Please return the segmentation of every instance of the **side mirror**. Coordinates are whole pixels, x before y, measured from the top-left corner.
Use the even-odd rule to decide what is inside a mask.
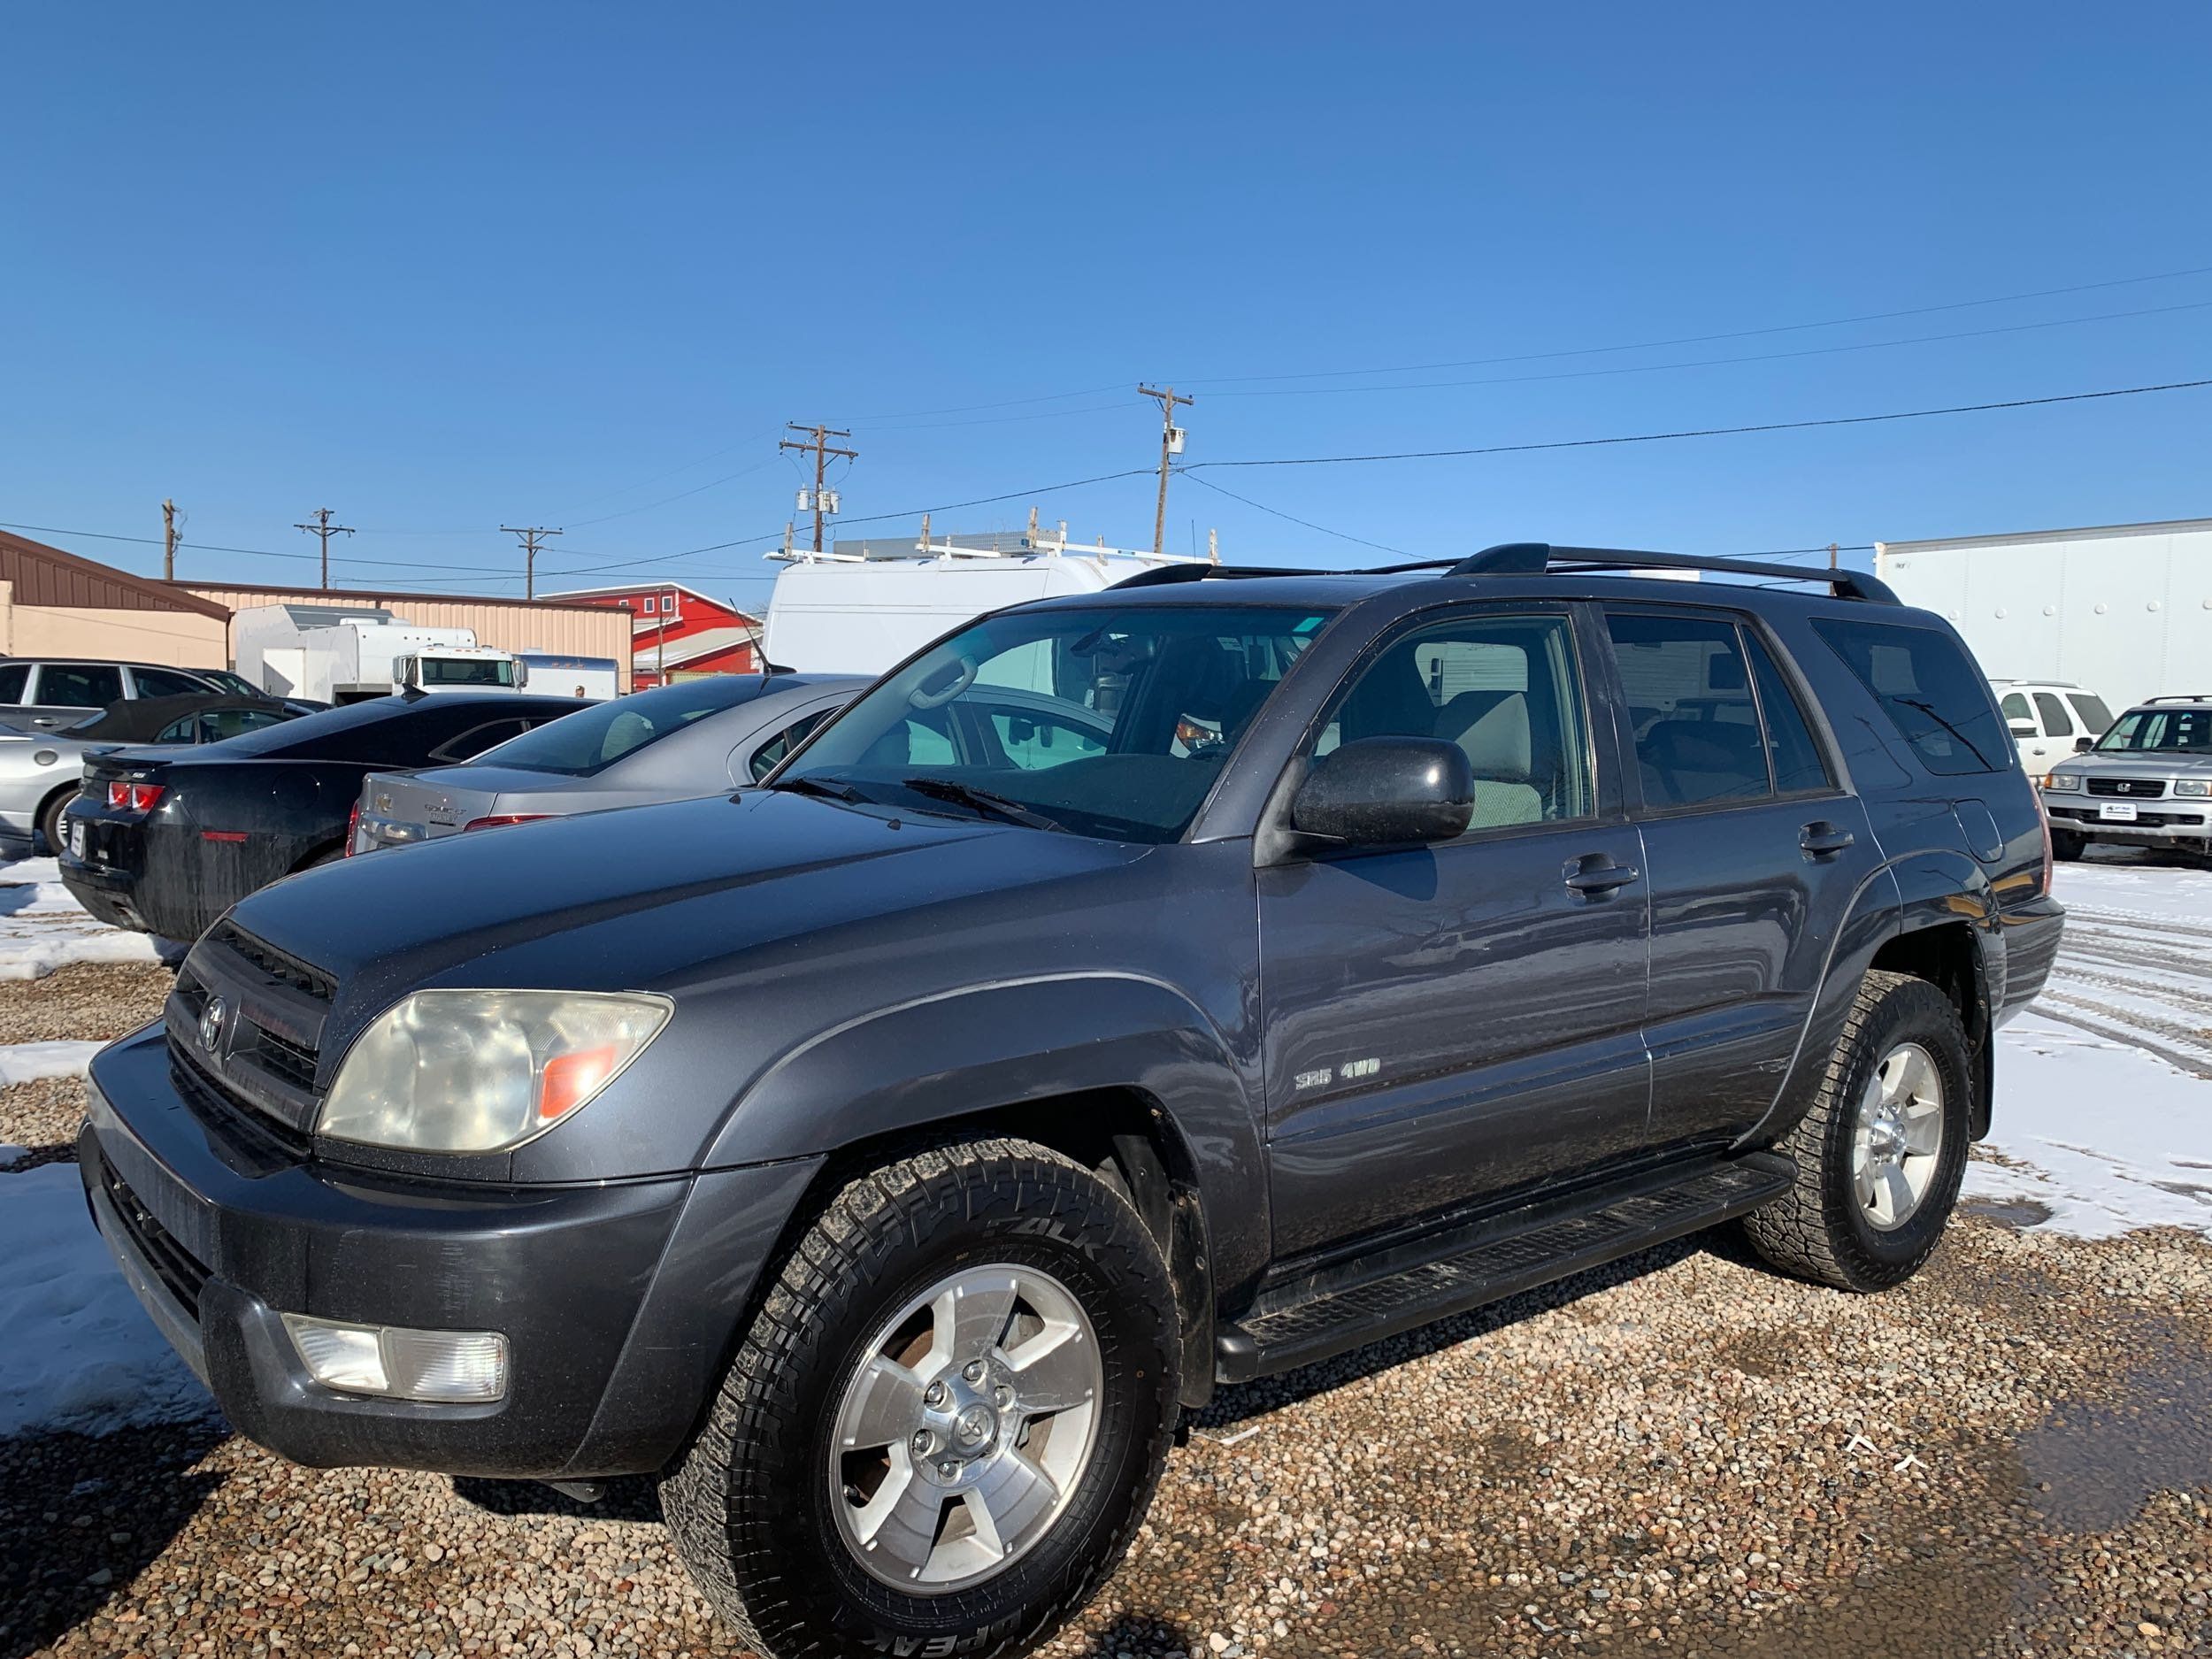
[[[1466,831],[1473,809],[1474,782],[1467,756],[1457,745],[1434,738],[1376,737],[1348,741],[1315,762],[1294,798],[1291,814],[1294,828],[1302,834],[1344,845],[1372,846],[1414,844],[1454,839]]]
[[[2093,749],[2097,740],[2092,737],[2085,735],[2077,738],[2074,746],[2074,752],[2078,754],[2085,754]]]
[[[2016,740],[2034,740],[2042,734],[2033,724],[2015,723],[2008,726],[2009,734]]]

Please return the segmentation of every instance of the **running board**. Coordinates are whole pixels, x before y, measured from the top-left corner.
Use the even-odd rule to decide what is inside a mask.
[[[1598,1190],[1568,1210],[1555,1199],[1493,1216],[1480,1225],[1479,1240],[1460,1251],[1286,1303],[1260,1306],[1240,1323],[1224,1323],[1217,1340],[1217,1378],[1224,1383],[1240,1383],[1320,1361],[1448,1316],[1463,1312],[1746,1214],[1786,1191],[1795,1178],[1795,1164],[1785,1155],[1768,1152],[1701,1162],[1664,1185]]]

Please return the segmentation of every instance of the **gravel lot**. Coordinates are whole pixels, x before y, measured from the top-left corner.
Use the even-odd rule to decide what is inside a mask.
[[[1225,1394],[1173,1457],[1145,1536],[1107,1591],[1049,1650],[1058,1655],[1756,1654],[1760,1655],[2207,1653],[2212,1642],[2212,1241],[2154,1230],[2090,1245],[2020,1228],[2033,1207],[1979,1200],[1926,1272],[1899,1294],[1856,1300],[1767,1273],[1724,1238],[1670,1248],[1322,1368]],[[380,1471],[294,1469],[210,1424],[0,1440],[0,1655],[731,1654],[669,1547],[649,1483],[631,1483],[588,1509],[541,1488]],[[0,994],[0,1039],[112,1034],[151,1016],[168,981],[158,969],[76,967]],[[73,1081],[0,1090],[0,1141],[60,1148],[82,1097]]]

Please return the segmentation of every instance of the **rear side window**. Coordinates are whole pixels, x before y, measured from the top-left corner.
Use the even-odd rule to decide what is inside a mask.
[[[19,704],[22,701],[28,676],[28,664],[14,664],[0,667],[0,703]]]
[[[1633,726],[1636,759],[1645,802],[1654,807],[1694,806],[1760,798],[1770,794],[1765,745],[1741,641],[1734,624],[1722,619],[1660,614],[1613,613],[1609,626]]]
[[[749,764],[749,775],[757,783],[834,712],[833,708],[808,714],[780,733],[755,754]]]
[[[2007,771],[2016,759],[1983,679],[1962,649],[1949,635],[1929,628],[1832,618],[1815,619],[1812,626],[1879,703],[1889,719],[1930,772],[1942,776]]]
[[[1747,638],[1766,730],[1775,788],[1781,795],[1832,787],[1832,779],[1803,709],[1768,649],[1755,634]]]
[[[120,669],[113,665],[50,664],[42,669],[36,695],[42,705],[101,709],[124,697]]]
[[[497,745],[521,735],[530,728],[532,722],[518,718],[503,718],[477,725],[449,739],[430,752],[428,759],[434,763],[454,764],[472,759]]]

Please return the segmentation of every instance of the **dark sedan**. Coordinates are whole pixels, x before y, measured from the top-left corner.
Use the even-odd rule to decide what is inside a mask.
[[[182,752],[126,748],[88,757],[81,792],[64,811],[64,845],[57,850],[65,887],[94,916],[114,926],[180,940],[195,939],[236,900],[288,874],[342,856],[362,780],[370,772],[455,764],[588,704],[573,698],[452,693],[388,697],[342,707]]]

